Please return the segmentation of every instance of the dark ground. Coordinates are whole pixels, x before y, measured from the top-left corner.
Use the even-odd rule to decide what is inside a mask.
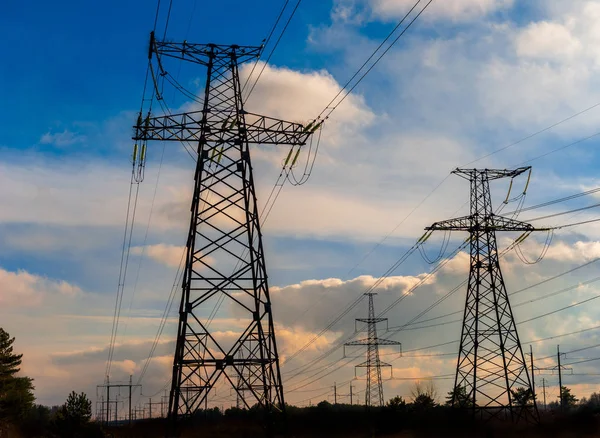
[[[276,426],[275,437],[298,438],[435,438],[498,438],[503,437],[560,438],[600,437],[600,413],[577,410],[564,414],[557,412],[543,412],[540,425],[514,424],[503,421],[477,423],[453,409],[442,407],[433,408],[420,412],[383,409],[366,413],[363,407],[342,405],[330,406],[299,409],[289,408],[286,434],[280,421]],[[227,412],[226,416],[212,412],[181,425],[180,437],[209,438],[260,438],[266,436],[259,419],[248,411],[236,412]],[[166,420],[155,419],[137,422],[131,429],[124,427],[108,429],[105,431],[116,438],[165,438]]]

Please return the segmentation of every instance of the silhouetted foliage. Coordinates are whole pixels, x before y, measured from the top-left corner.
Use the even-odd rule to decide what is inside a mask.
[[[92,404],[85,393],[78,394],[73,390],[69,395],[65,404],[60,407],[54,416],[53,421],[53,429],[58,436],[66,438],[84,438],[98,436],[102,436],[98,425],[90,422],[92,413],[91,408]]]
[[[387,402],[387,407],[393,410],[394,411],[402,411],[406,410],[407,406],[407,405],[404,399],[400,396],[396,396],[391,399]]]
[[[589,397],[590,398],[582,398],[580,402],[580,406],[583,408],[589,409],[595,412],[599,411],[600,409],[600,393],[593,392]]]
[[[572,407],[576,405],[578,400],[572,393],[571,395],[571,389],[567,387],[563,386],[561,386],[562,401],[564,408],[568,408]],[[560,395],[559,398],[560,400]]]
[[[436,406],[437,391],[433,382],[431,380],[425,384],[416,381],[411,391],[412,404],[415,409],[429,409]]]
[[[7,332],[0,328],[0,435],[5,431],[20,423],[25,419],[35,400],[33,393],[32,379],[25,377],[17,377],[16,375],[20,370],[22,355],[15,354],[13,350],[13,345],[15,338],[11,338]]]
[[[453,399],[455,399],[454,406],[463,407],[468,407],[472,406],[472,402],[471,398],[467,395],[466,387],[462,386],[456,386],[453,390],[448,392],[447,395],[445,404],[448,406],[453,406]]]
[[[513,403],[517,406],[521,406],[532,405],[534,400],[534,396],[532,391],[530,388],[526,389],[522,387],[520,387],[515,390],[511,390],[512,399]]]

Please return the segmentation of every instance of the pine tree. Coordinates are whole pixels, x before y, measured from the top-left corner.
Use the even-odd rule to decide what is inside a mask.
[[[35,399],[33,393],[32,379],[25,377],[17,377],[16,374],[20,371],[20,367],[22,360],[22,355],[18,355],[13,352],[13,345],[15,338],[11,338],[7,332],[0,328],[0,431],[7,430],[10,426],[21,422],[26,416],[33,405]]]
[[[10,338],[10,336],[4,329],[0,328],[0,379],[11,377],[14,377],[15,374],[20,371],[20,367],[22,360],[22,355],[17,355],[13,353],[13,345],[15,338]]]

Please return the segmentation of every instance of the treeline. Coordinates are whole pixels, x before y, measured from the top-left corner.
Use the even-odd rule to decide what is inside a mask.
[[[22,354],[15,354],[13,346],[15,338],[10,336],[4,329],[0,328],[0,438],[27,438],[31,437],[46,438],[86,438],[105,437],[99,426],[91,422],[91,402],[84,393],[79,394],[72,392],[63,405],[50,407],[35,404],[33,379],[18,375],[22,361]]]

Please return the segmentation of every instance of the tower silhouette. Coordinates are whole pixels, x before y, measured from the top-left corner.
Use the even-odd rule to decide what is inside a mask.
[[[381,367],[391,367],[391,365],[380,360],[379,353],[379,345],[401,345],[401,343],[387,339],[379,339],[377,335],[377,324],[381,322],[387,321],[387,318],[376,318],[374,308],[373,297],[377,293],[365,293],[368,297],[369,309],[368,318],[357,318],[356,321],[366,323],[368,328],[368,338],[345,343],[344,346],[367,346],[366,361],[356,365],[356,368],[366,368],[366,380],[365,403],[367,407],[384,405],[384,398],[382,380]]]
[[[446,230],[467,231],[470,235],[470,268],[452,405],[471,409],[473,414],[489,419],[503,415],[507,411],[513,421],[525,420],[539,423],[539,416],[535,399],[531,397],[529,402],[519,404],[512,393],[521,388],[533,395],[531,383],[499,262],[496,238],[497,231],[512,231],[528,233],[536,230],[531,224],[493,214],[489,182],[503,178],[513,178],[527,171],[531,167],[523,167],[513,170],[473,169],[457,169],[451,172],[470,181],[470,215],[434,223],[426,230]],[[466,397],[458,397],[458,388],[465,389]]]
[[[197,157],[184,271],[176,347],[174,355],[171,390],[169,398],[169,417],[174,421],[177,417],[191,415],[204,406],[210,392],[219,381],[235,389],[242,406],[248,408],[257,404],[270,413],[284,409],[284,399],[255,189],[249,149],[249,144],[273,144],[301,146],[318,127],[316,123],[306,126],[248,112],[244,108],[238,65],[258,58],[263,47],[163,42],[156,40],[152,32],[149,57],[157,63],[157,76],[167,76],[163,66],[166,59],[171,58],[193,63],[205,70],[206,76],[200,110],[157,116],[139,114],[134,137],[145,149],[146,142],[153,140],[197,143]],[[206,311],[212,303],[220,307],[219,299],[228,300],[229,310],[235,317],[233,340],[220,337],[209,329],[210,319]]]

